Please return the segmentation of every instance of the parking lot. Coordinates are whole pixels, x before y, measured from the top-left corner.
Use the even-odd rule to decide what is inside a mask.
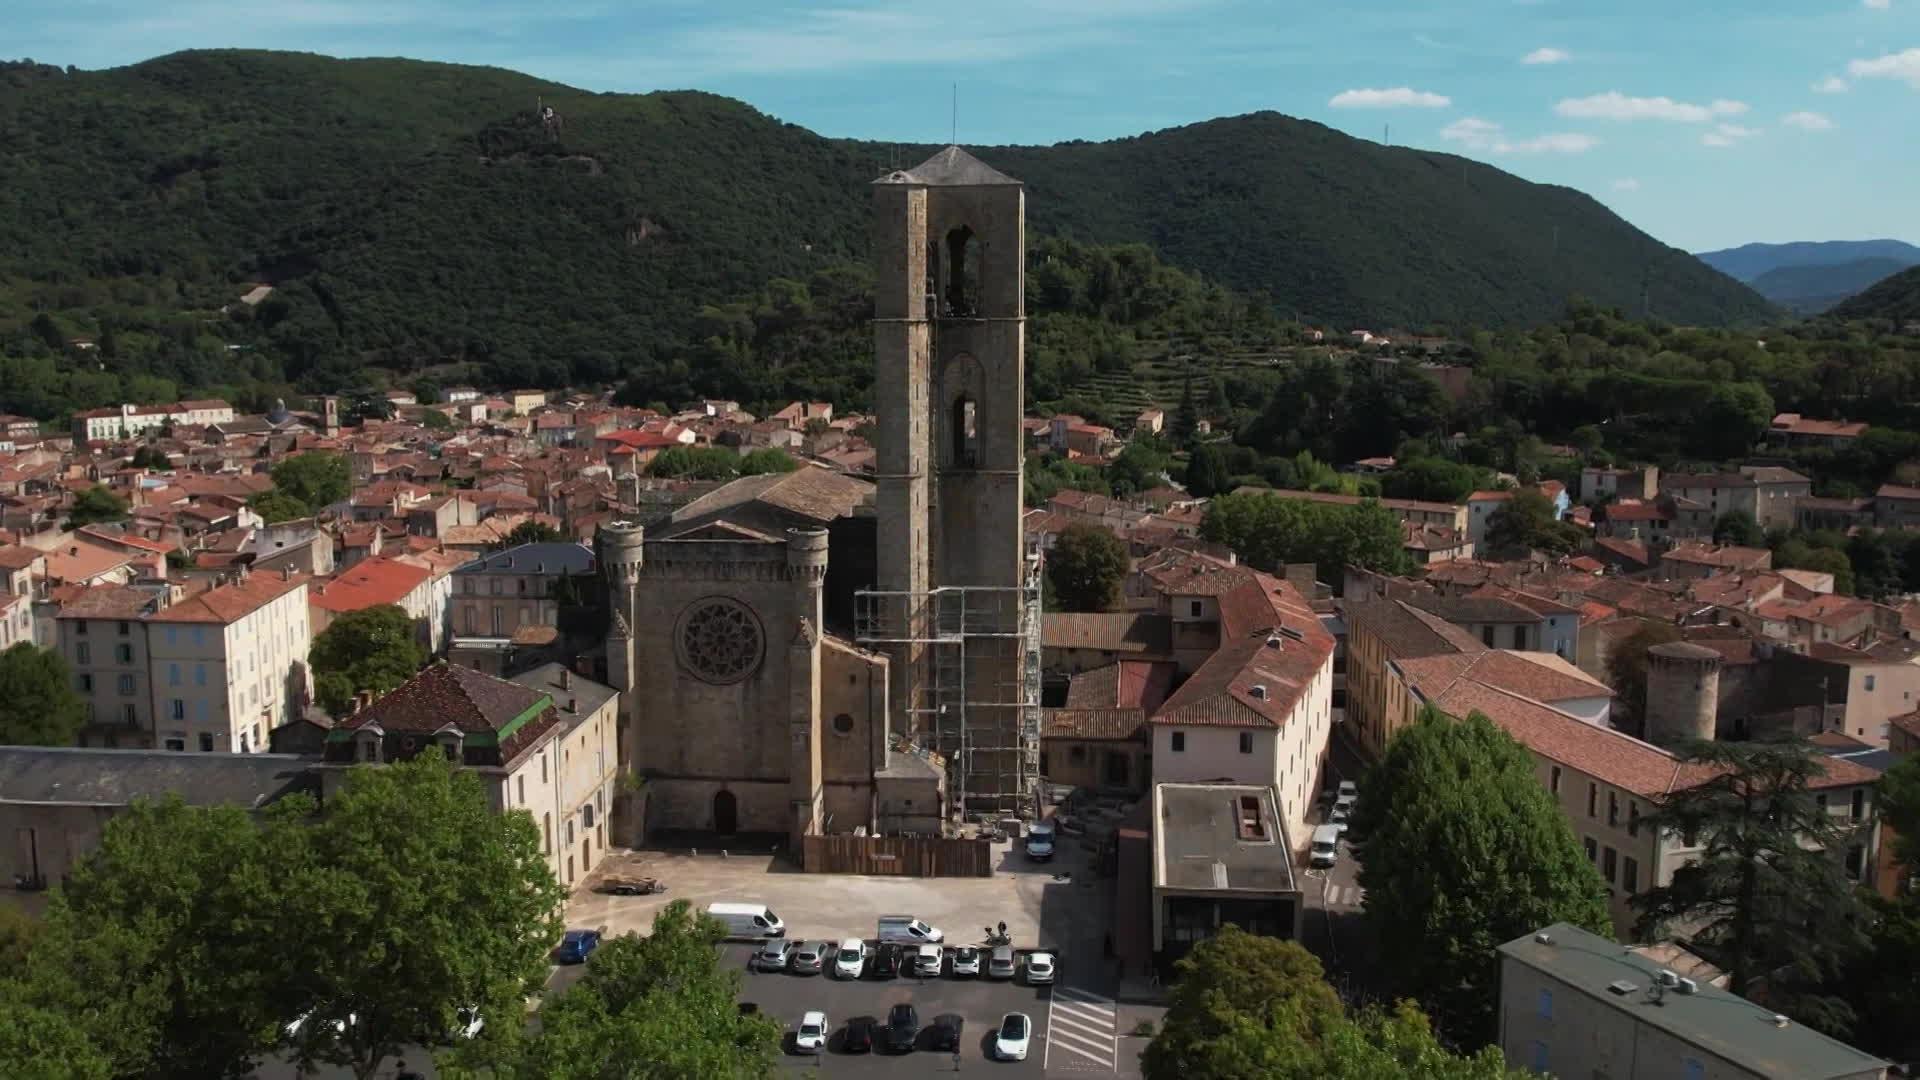
[[[1029,987],[1023,978],[1012,980],[942,977],[844,980],[830,975],[750,971],[751,944],[724,945],[725,962],[744,972],[743,998],[792,1032],[806,1011],[824,1011],[834,1031],[824,1055],[794,1055],[790,1039],[782,1046],[784,1068],[852,1076],[907,1076],[955,1072],[956,1064],[951,1052],[930,1052],[925,1030],[939,1014],[955,1014],[963,1019],[959,1070],[988,1067],[1013,1075],[1115,1074],[1117,1064],[1122,1072],[1134,1073],[1133,1061],[1116,1062],[1119,1010],[1106,996],[1076,987],[1063,964],[1059,984]],[[843,1035],[848,1019],[866,1015],[883,1027],[891,1005],[906,1001],[915,1007],[923,1034],[909,1054],[846,1053]],[[1027,1059],[1019,1063],[989,1060],[990,1049],[1001,1018],[1009,1012],[1026,1013],[1034,1024]]]

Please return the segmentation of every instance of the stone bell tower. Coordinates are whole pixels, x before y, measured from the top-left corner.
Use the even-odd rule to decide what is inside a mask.
[[[867,598],[860,638],[892,656],[894,727],[947,757],[952,792],[968,809],[1016,811],[1038,763],[1038,574],[1023,537],[1024,287],[1024,186],[956,147],[948,147],[912,170],[891,172],[874,183],[875,321],[877,445],[878,585]]]

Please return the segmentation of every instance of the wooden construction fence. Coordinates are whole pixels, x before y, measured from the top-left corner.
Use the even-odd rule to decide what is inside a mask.
[[[993,854],[991,842],[985,839],[956,839],[916,836],[862,836],[841,834],[803,836],[802,867],[805,872],[924,877],[988,877],[993,873]]]

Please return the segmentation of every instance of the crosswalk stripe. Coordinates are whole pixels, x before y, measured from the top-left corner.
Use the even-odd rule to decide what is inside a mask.
[[[1072,1036],[1067,1033],[1055,1030],[1049,1033],[1049,1039],[1064,1052],[1070,1052],[1112,1066],[1112,1045],[1104,1045],[1080,1036]]]
[[[1056,1000],[1063,998],[1075,1006],[1095,1010],[1112,1016],[1113,1010],[1109,1007],[1113,1004],[1112,1000],[1067,987],[1060,987],[1053,992]]]
[[[1077,1018],[1056,1014],[1051,1021],[1057,1026],[1062,1026],[1075,1031],[1083,1031],[1094,1037],[1101,1038],[1108,1038],[1112,1036],[1113,1030],[1110,1025],[1098,1026]]]
[[[1117,1039],[1115,1001],[1087,991],[1057,985],[1049,995],[1049,1011],[1046,1035],[1048,1051],[1057,1045],[1061,1051],[1097,1064],[1109,1070],[1116,1069]]]
[[[1067,999],[1056,999],[1054,1008],[1061,1010],[1076,1013],[1099,1019],[1105,1022],[1111,1022],[1114,1015],[1112,1010]]]

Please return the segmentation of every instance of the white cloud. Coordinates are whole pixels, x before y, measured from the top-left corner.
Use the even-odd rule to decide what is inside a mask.
[[[1427,91],[1417,91],[1407,87],[1388,89],[1350,89],[1337,94],[1329,100],[1329,106],[1336,108],[1399,108],[1403,107],[1442,108],[1451,105],[1451,99],[1446,96]]]
[[[1863,6],[1876,10],[1887,10],[1891,5],[1891,0],[1862,0]]]
[[[1521,63],[1528,65],[1548,65],[1562,63],[1571,59],[1571,54],[1565,50],[1553,47],[1541,47],[1530,52],[1522,58]]]
[[[1612,189],[1616,191],[1627,192],[1638,191],[1641,186],[1639,181],[1631,176],[1614,180],[1611,185]]]
[[[1615,90],[1582,98],[1563,99],[1553,107],[1557,114],[1568,118],[1623,120],[1652,119],[1706,124],[1718,117],[1740,115],[1749,110],[1745,103],[1726,99],[1717,99],[1706,105],[1681,102],[1665,97],[1630,97]]]
[[[1803,110],[1789,113],[1782,117],[1782,123],[1809,131],[1823,131],[1832,128],[1832,122],[1826,115],[1816,112]]]
[[[1906,82],[1920,91],[1920,46],[1872,59],[1855,59],[1848,64],[1848,73],[1856,78],[1890,78]]]
[[[1508,139],[1501,124],[1470,116],[1447,125],[1440,133],[1443,139],[1460,143],[1469,149],[1496,154],[1583,153],[1598,145],[1600,140],[1593,136],[1581,133],[1550,133],[1519,140]]]
[[[1701,137],[1702,144],[1710,147],[1721,148],[1731,147],[1740,141],[1761,134],[1759,129],[1721,122],[1710,132]]]
[[[1837,94],[1846,92],[1849,88],[1848,82],[1837,76],[1830,76],[1811,85],[1811,89],[1816,93],[1829,94]]]

